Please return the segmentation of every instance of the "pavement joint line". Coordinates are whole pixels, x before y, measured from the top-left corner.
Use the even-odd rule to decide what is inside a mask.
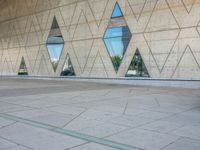
[[[44,123],[28,119],[19,117],[17,116],[7,114],[3,113],[0,113],[0,117],[10,120],[14,121],[35,127],[44,129],[57,133],[64,135],[70,136],[76,138],[90,142],[100,144],[105,146],[114,148],[120,150],[143,150],[143,149],[128,145],[113,141],[101,138],[100,138],[93,136],[85,134],[70,130],[65,129],[51,125]]]
[[[63,128],[65,127],[73,121],[80,117],[83,113],[84,113],[89,109],[86,109],[84,110],[71,120],[64,125]]]
[[[15,148],[16,146],[20,146],[30,150],[35,150],[32,148],[27,146],[16,142],[6,138],[0,136],[0,139],[2,139],[10,142],[11,143],[17,144],[13,147],[8,147],[11,148]],[[0,150],[2,150],[1,148]],[[3,150],[4,150],[4,149],[3,148]]]

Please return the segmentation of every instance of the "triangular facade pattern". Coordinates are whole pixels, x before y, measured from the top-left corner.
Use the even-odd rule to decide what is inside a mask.
[[[192,52],[190,47],[187,47],[182,56],[179,62],[173,75],[173,77],[190,78],[191,73],[193,76],[193,78],[198,78],[200,75],[200,66],[197,61],[193,53]],[[187,74],[185,73],[186,71],[187,73]]]
[[[71,4],[65,0],[58,1],[52,0],[24,0],[24,3],[20,5],[16,1],[0,10],[0,75],[17,75],[20,69],[22,63],[25,59],[24,68],[28,69],[28,75],[41,75],[60,76],[67,64],[69,69],[70,63],[77,76],[104,77],[121,77],[128,76],[126,71],[131,69],[132,60],[135,54],[137,47],[144,63],[149,76],[153,78],[185,78],[190,79],[192,78],[199,79],[200,49],[200,14],[200,9],[199,0],[125,0],[121,1],[115,0],[99,0],[75,1]],[[52,50],[47,46],[53,44],[58,46]],[[115,53],[120,57],[113,57]],[[6,2],[2,1],[1,6]]]
[[[95,62],[94,62],[90,72],[90,76],[97,77],[104,77],[104,78],[108,77],[108,75],[105,69],[104,62],[103,64],[102,58],[99,52],[98,52],[95,58]]]
[[[183,3],[188,13],[190,13],[191,10],[196,0],[181,0]]]
[[[136,19],[138,21],[140,17],[141,16],[146,4],[147,4],[147,1],[149,0],[140,0],[139,4],[138,1],[139,0],[127,0],[127,1],[131,7],[131,11],[133,12],[134,16]]]

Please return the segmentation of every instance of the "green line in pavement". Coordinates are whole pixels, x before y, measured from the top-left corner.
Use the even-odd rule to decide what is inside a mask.
[[[81,139],[86,141],[95,143],[110,147],[121,150],[142,150],[139,148],[135,147],[128,145],[127,145],[113,141],[96,137],[81,133],[70,130],[69,130],[54,126],[44,123],[19,117],[7,114],[1,113],[0,112],[0,117],[14,121],[16,121],[25,124],[35,127],[41,128],[44,129],[57,133],[69,136],[76,138]]]

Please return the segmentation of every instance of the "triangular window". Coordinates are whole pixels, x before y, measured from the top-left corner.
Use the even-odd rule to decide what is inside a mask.
[[[28,75],[27,67],[26,66],[25,62],[24,57],[22,57],[19,69],[18,74],[19,75]]]
[[[112,14],[111,18],[113,18],[122,17],[123,15],[120,8],[118,3],[116,3],[113,11]]]
[[[126,77],[149,77],[149,74],[144,63],[140,53],[138,49],[137,49],[134,56],[133,57],[131,61],[131,63],[126,74]]]
[[[50,32],[47,40],[47,47],[48,51],[51,61],[54,71],[55,73],[56,71],[62,50],[64,46],[64,42],[59,26],[55,17],[54,17]]]
[[[61,73],[61,76],[75,76],[74,68],[73,68],[71,60],[68,54],[67,54],[65,62]]]

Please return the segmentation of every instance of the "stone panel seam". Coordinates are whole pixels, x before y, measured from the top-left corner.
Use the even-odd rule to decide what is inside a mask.
[[[191,47],[190,46],[189,44],[188,46],[189,48],[192,55],[193,55],[194,59],[197,64],[200,70],[200,65],[197,60],[195,55]]]
[[[144,34],[143,35],[143,36],[147,45],[149,49],[150,53],[152,56],[157,68],[159,71],[160,74],[161,72],[160,68],[159,68],[156,60],[153,54],[153,52],[152,52],[150,47]]]
[[[175,65],[175,69],[171,76],[172,79],[174,75],[175,74],[178,67],[186,51],[189,46],[190,45],[187,45],[184,50],[184,51],[181,56],[176,66]]]
[[[103,11],[103,13],[100,20],[99,24],[98,25],[97,20],[91,7],[89,1],[86,2],[88,2],[88,6],[90,9],[92,13],[93,17],[95,20],[95,22],[98,27],[99,28],[101,24],[103,17],[107,8],[107,7],[109,0],[107,0],[105,8]]]
[[[129,0],[127,0],[127,2],[129,6],[130,7],[132,12],[134,16],[138,23],[138,21],[139,21],[145,6],[147,2],[147,0],[145,0],[145,1],[141,10],[139,13],[139,17],[137,18],[136,14],[134,13],[133,9],[130,4]]]
[[[44,62],[43,66],[45,63],[45,66],[47,66],[46,61],[43,53],[40,60],[39,67],[37,72],[39,75],[40,68],[42,64],[42,60]],[[48,74],[50,74],[48,68],[49,67],[46,67]]]
[[[13,20],[14,20],[28,16],[31,16],[32,15],[41,13],[52,10],[53,9],[54,9],[65,6],[71,5],[77,3],[81,3],[79,2],[72,2],[74,3],[67,4],[60,6],[56,6],[56,7],[43,10],[34,12],[30,14],[25,15],[13,18],[2,21],[0,21],[0,24],[5,22],[9,22]],[[83,0],[85,1],[87,0]],[[36,6],[37,6],[37,5],[36,4]],[[35,8],[35,10],[36,10],[36,9]]]
[[[179,29],[181,28],[178,21],[177,20],[172,10],[171,9],[171,8],[167,0],[165,0],[166,3],[173,17],[174,18]]]
[[[73,18],[74,18],[75,11],[77,7],[78,4],[76,2],[75,7],[73,11],[73,14],[70,21],[69,27],[67,29],[68,33],[69,32]],[[66,29],[67,25],[66,24],[63,16],[60,9],[62,8],[60,6],[59,9],[62,19],[64,23]],[[68,5],[67,4],[67,6],[68,6]]]
[[[169,57],[170,56],[175,44],[176,44],[177,40],[178,39],[181,32],[179,29],[179,32],[170,50],[167,56],[163,65],[161,69],[161,74],[162,72],[165,67],[167,61]]]
[[[196,1],[197,0],[193,0],[192,5],[190,9],[191,10],[188,10],[184,1],[182,0],[181,1],[183,4],[188,14],[190,13]]]
[[[154,6],[152,11],[151,12],[150,17],[149,17],[145,27],[144,29],[144,33],[145,32],[150,21],[154,11],[157,5],[159,0],[156,0],[156,2]]]

